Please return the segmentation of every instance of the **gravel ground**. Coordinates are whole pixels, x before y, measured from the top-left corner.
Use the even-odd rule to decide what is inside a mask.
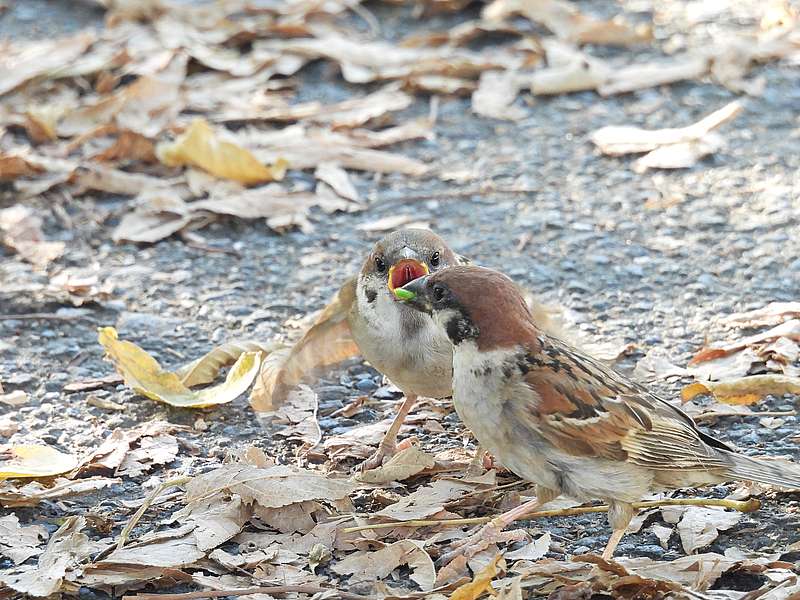
[[[96,262],[115,284],[112,300],[88,307],[86,314],[63,320],[0,319],[0,376],[7,391],[20,388],[32,394],[30,404],[18,410],[19,440],[39,440],[73,452],[96,446],[98,433],[157,417],[191,426],[199,414],[136,398],[122,387],[66,395],[63,384],[111,373],[94,333],[98,325],[116,325],[121,336],[142,345],[168,367],[180,365],[225,340],[272,337],[285,320],[322,307],[345,277],[354,271],[378,235],[364,235],[356,225],[403,213],[430,224],[460,252],[485,265],[502,269],[545,301],[566,307],[568,320],[591,340],[635,344],[639,349],[620,366],[628,371],[648,349],[664,348],[674,363],[683,366],[706,339],[719,339],[725,332],[713,324],[716,316],[800,297],[800,88],[797,68],[772,64],[756,70],[767,83],[763,96],[744,99],[745,112],[723,131],[727,146],[691,170],[635,174],[628,159],[601,157],[588,140],[588,133],[608,123],[655,127],[686,126],[734,99],[734,94],[715,84],[691,82],[602,100],[594,93],[520,100],[529,117],[511,124],[471,116],[468,99],[441,99],[435,139],[394,149],[466,178],[449,184],[436,177],[413,180],[398,176],[353,178],[372,206],[361,214],[315,215],[316,231],[277,236],[257,222],[221,221],[201,232],[213,253],[172,239],[151,247],[112,244],[109,233],[127,204],[122,198],[83,197],[65,207],[71,225],[55,215],[47,223],[48,236],[69,242],[63,266],[86,267]],[[292,450],[266,437],[243,397],[230,405],[200,413],[210,428],[180,435],[198,446],[199,454],[171,465],[175,470],[198,468],[252,442],[290,456]],[[719,537],[710,550],[737,547],[774,553],[799,540],[800,510],[797,494],[774,494],[764,498],[765,506]],[[99,25],[102,14],[81,4],[27,0],[12,4],[0,18],[0,36],[42,37]],[[758,417],[722,417],[707,430],[751,453],[800,457],[796,416],[774,430],[760,426]],[[356,360],[330,372],[314,385],[321,391],[322,414],[382,385],[378,374]],[[609,532],[604,516],[548,520],[534,526],[550,531],[568,554],[601,550]],[[319,62],[303,71],[301,98],[344,98],[357,89],[342,82],[333,66]],[[675,535],[665,551],[646,527],[620,544],[620,554],[670,559],[684,554]],[[116,500],[141,497],[140,485],[124,484],[102,493],[65,502],[69,512],[114,510]],[[408,7],[374,7],[386,30],[398,38],[420,27]],[[0,290],[3,314],[52,312],[60,306]],[[454,415],[447,418],[448,432],[437,436],[415,431],[424,448],[461,444],[460,427]],[[90,394],[125,403],[125,412],[111,412],[86,404]],[[797,396],[766,399],[759,410],[796,410]],[[648,16],[649,2],[627,2],[632,18]],[[65,514],[59,507],[46,505],[33,512],[44,520]],[[437,30],[454,21],[451,16],[426,19],[424,27]],[[423,99],[399,119],[425,114],[429,108]],[[677,19],[660,27],[659,36],[669,36],[682,23]],[[323,262],[302,268],[301,258],[326,253]],[[359,413],[357,421],[381,419],[380,409]],[[321,423],[327,433],[348,424],[324,418]],[[617,10],[614,2],[591,3],[592,11]],[[718,26],[735,28],[749,23],[738,16]],[[720,486],[702,494],[724,496],[733,486]],[[680,388],[663,384],[659,390],[673,398]],[[0,207],[13,204],[12,194],[0,194]],[[525,194],[496,191],[522,185]]]

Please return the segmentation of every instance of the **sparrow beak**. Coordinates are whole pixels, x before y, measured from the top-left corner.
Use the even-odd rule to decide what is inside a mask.
[[[430,314],[432,311],[432,305],[429,300],[426,290],[427,275],[413,280],[402,287],[393,290],[396,297],[410,307],[418,311]]]
[[[388,284],[389,290],[393,292],[398,289],[415,280],[428,274],[429,272],[428,266],[424,263],[412,258],[405,258],[398,261],[389,269],[388,278]]]

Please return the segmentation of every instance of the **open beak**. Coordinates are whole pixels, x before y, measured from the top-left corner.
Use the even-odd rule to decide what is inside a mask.
[[[417,260],[408,258],[397,261],[389,270],[388,277],[388,284],[389,290],[393,292],[411,282],[428,274],[429,270],[426,264]]]
[[[432,306],[429,300],[426,289],[427,276],[417,278],[400,288],[393,290],[395,297],[403,302],[410,307],[421,312],[430,314],[432,311]]]

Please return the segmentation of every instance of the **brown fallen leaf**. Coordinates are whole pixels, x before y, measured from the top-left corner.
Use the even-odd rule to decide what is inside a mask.
[[[71,37],[59,39],[45,39],[24,43],[3,42],[0,46],[0,90],[0,97],[34,78],[55,74],[60,69],[67,66],[84,52],[95,39],[95,34],[87,31]]]
[[[467,494],[471,494],[479,490],[494,486],[495,476],[494,470],[489,472],[471,482],[464,482],[444,479],[436,480],[432,484],[420,487],[412,493],[402,498],[397,502],[375,513],[374,516],[398,521],[398,522],[428,518],[444,509],[445,505],[455,501]]]
[[[316,368],[334,364],[360,354],[352,336],[346,319],[355,299],[355,277],[345,283],[330,303],[322,311],[311,326],[294,345],[271,353],[265,358],[250,395],[250,402],[253,409],[258,412],[270,412],[278,408],[286,398],[286,392],[301,381],[302,377]]]
[[[683,55],[664,60],[650,62],[642,64],[634,64],[621,68],[609,71],[604,81],[598,85],[597,90],[601,96],[607,96],[635,91],[702,77],[708,72],[710,62],[706,56]]]
[[[251,152],[244,148],[235,141],[228,139],[233,136],[216,133],[204,119],[197,118],[192,123],[188,130],[173,142],[159,144],[156,148],[157,157],[166,165],[173,167],[189,165],[198,167],[216,176],[237,181],[247,185],[283,179],[288,164],[285,160],[277,159],[272,166],[267,166],[255,158]]]
[[[307,449],[316,446],[322,438],[322,433],[317,419],[318,403],[318,396],[310,387],[302,385],[289,393],[285,403],[276,410],[271,423],[280,427],[274,431],[274,435],[302,442]]]
[[[16,513],[0,517],[0,555],[8,557],[17,565],[22,564],[30,558],[41,554],[43,549],[38,546],[49,536],[47,531],[42,525],[21,526]]]
[[[712,130],[733,119],[743,110],[739,101],[734,101],[690,126],[677,129],[647,130],[634,127],[620,126],[607,126],[597,130],[591,134],[591,141],[605,154],[615,156],[632,153],[649,152],[635,163],[635,168],[640,171],[649,168],[683,168],[691,166],[699,159],[719,148],[721,144],[721,139]]]
[[[412,446],[397,453],[381,466],[358,474],[357,479],[363,483],[378,484],[383,484],[395,481],[402,481],[434,466],[435,458],[414,446]]]
[[[772,302],[761,308],[741,313],[734,313],[722,319],[722,323],[733,326],[743,328],[766,326],[774,326],[782,323],[787,320],[791,319],[800,318],[800,302],[795,301],[793,302]]]
[[[111,327],[99,328],[98,339],[109,357],[128,385],[136,392],[149,398],[175,406],[190,408],[197,408],[230,402],[246,391],[250,386],[260,367],[261,356],[259,352],[244,352],[231,368],[224,383],[194,392],[184,385],[175,373],[164,371],[155,359],[131,342],[118,340],[116,330]]]
[[[686,402],[701,394],[709,394],[719,401],[727,404],[742,405],[750,405],[759,401],[766,395],[800,394],[800,378],[769,374],[767,375],[755,375],[727,381],[716,382],[706,381],[693,383],[683,389],[681,393],[682,400]]]
[[[485,593],[492,595],[496,593],[492,585],[492,581],[505,567],[505,562],[502,555],[498,554],[489,564],[480,571],[475,574],[473,580],[460,586],[454,590],[450,596],[450,600],[476,600]]]
[[[720,508],[704,507],[671,507],[679,510],[666,512],[681,516],[677,528],[684,551],[688,554],[693,554],[696,550],[705,548],[718,538],[719,532],[729,529],[737,524],[743,518],[743,513],[735,511],[726,511]],[[675,523],[674,519],[669,517],[665,514],[665,521]]]
[[[501,21],[514,14],[520,14],[532,21],[544,25],[559,38],[579,44],[600,44],[626,46],[649,42],[652,38],[652,29],[646,25],[635,26],[625,22],[620,16],[610,20],[600,20],[583,14],[573,5],[563,0],[495,0],[483,9],[482,17],[490,22]]]
[[[35,597],[44,597],[55,593],[61,589],[62,581],[69,571],[78,567],[96,548],[81,531],[86,525],[85,517],[70,516],[66,518],[60,528],[52,535],[45,549],[38,558],[37,563],[33,565],[23,565],[12,570],[4,571],[0,576],[0,582],[14,590]]]
[[[64,242],[50,241],[45,241],[42,229],[42,219],[30,208],[21,204],[16,205],[0,210],[0,234],[2,234],[2,243],[19,254],[23,259],[40,268],[44,268],[51,262],[61,256],[65,247]]]
[[[481,74],[478,88],[472,93],[472,111],[481,116],[498,119],[517,120],[524,118],[526,112],[522,107],[512,106],[524,84],[524,80],[517,72],[513,71],[487,71]]]
[[[534,95],[553,95],[588,90],[595,90],[607,80],[611,69],[604,61],[587,55],[576,48],[555,40],[546,40],[543,44],[546,53],[548,67],[536,70],[530,75],[529,88]]]
[[[718,359],[765,342],[771,342],[782,337],[787,338],[791,340],[800,341],[800,319],[791,319],[766,331],[732,342],[723,345],[712,347],[707,347],[698,352],[689,362],[690,366],[711,360]]]
[[[57,478],[50,487],[45,487],[42,483],[34,481],[19,487],[8,481],[0,482],[0,503],[5,507],[11,508],[16,507],[35,506],[44,500],[58,500],[62,498],[94,492],[119,482],[121,480],[103,477],[92,477],[84,479],[72,480]]]
[[[360,551],[349,555],[331,567],[334,572],[341,575],[350,575],[349,585],[381,580],[387,577],[396,569],[401,566],[407,565],[411,571],[409,578],[418,585],[424,591],[430,591],[434,586],[435,578],[435,569],[432,559],[422,547],[422,543],[410,540],[401,540],[373,552],[367,551]]]

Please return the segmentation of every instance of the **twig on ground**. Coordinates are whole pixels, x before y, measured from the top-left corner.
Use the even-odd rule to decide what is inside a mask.
[[[646,509],[664,506],[718,506],[744,512],[752,512],[760,508],[760,501],[753,499],[742,501],[723,499],[713,499],[679,498],[633,503],[635,509]],[[341,529],[343,533],[351,533],[359,531],[401,527],[454,526],[482,524],[490,522],[493,517],[476,517],[472,518],[429,520],[415,520],[367,525]],[[533,512],[525,516],[522,520],[561,516],[571,516],[584,514],[608,512],[609,505],[597,505],[599,506],[579,507],[539,511]]]
[[[188,482],[191,478],[187,476],[181,477],[166,481],[162,483],[151,492],[145,499],[143,503],[122,530],[116,545],[116,550],[121,550],[124,546],[128,539],[129,535],[146,511],[161,494],[168,488],[181,485]]]

